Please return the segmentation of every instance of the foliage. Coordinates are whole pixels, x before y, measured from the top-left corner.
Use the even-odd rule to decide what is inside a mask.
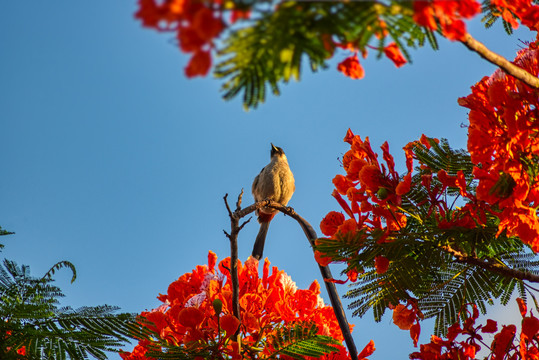
[[[415,352],[410,355],[410,359],[425,360],[460,359],[466,360],[475,358],[477,353],[481,348],[481,344],[489,350],[491,359],[515,359],[519,358],[528,359],[536,359],[539,354],[539,349],[537,339],[537,333],[539,329],[539,320],[531,313],[527,316],[527,308],[524,301],[518,297],[517,301],[522,316],[520,340],[516,336],[516,325],[504,325],[498,332],[498,322],[488,319],[484,325],[475,325],[479,313],[475,305],[470,306],[473,311],[466,311],[467,316],[461,327],[458,323],[453,324],[449,329],[446,340],[433,335],[429,344],[420,345],[420,352]],[[490,346],[484,342],[484,335],[496,333]],[[456,341],[457,337],[467,337],[461,341]]]
[[[328,238],[317,239],[316,258],[321,265],[337,262],[347,262],[346,274],[355,283],[346,296],[354,300],[350,305],[356,315],[362,316],[372,307],[375,319],[379,321],[387,308],[393,310],[393,320],[401,329],[410,330],[411,338],[417,343],[422,318],[435,317],[435,335],[447,334],[454,327],[469,320],[462,311],[467,304],[473,304],[475,310],[485,313],[495,298],[506,305],[516,290],[524,301],[529,294],[537,305],[531,286],[525,280],[539,282],[539,260],[534,257],[539,248],[539,223],[537,216],[539,185],[537,130],[538,90],[497,70],[492,76],[484,78],[472,88],[472,94],[458,101],[470,109],[468,151],[451,149],[446,141],[424,137],[405,146],[407,174],[398,175],[387,142],[382,145],[384,164],[379,161],[367,138],[363,140],[349,130],[344,140],[351,145],[342,162],[346,174],[334,177],[334,195],[346,215],[332,210],[321,222],[321,230]],[[535,76],[539,73],[539,51],[535,42],[519,52],[514,63]]]
[[[72,270],[72,283],[76,277],[75,267],[68,261],[57,262],[42,278],[31,277],[29,265],[18,265],[13,261],[5,259],[0,270],[0,358],[5,359],[87,359],[91,356],[97,359],[107,359],[105,351],[116,351],[117,347],[127,341],[131,333],[137,330],[133,314],[115,314],[118,308],[110,306],[84,307],[75,310],[67,306],[59,307],[59,299],[64,296],[59,287],[52,285],[54,273],[64,267]]]
[[[0,227],[0,236],[2,236],[14,234],[15,233],[11,232],[5,230]],[[4,246],[4,245],[0,243],[0,248],[1,250]]]
[[[307,356],[322,359],[346,359],[348,355],[342,344],[343,339],[332,308],[324,304],[320,296],[320,287],[315,280],[307,290],[298,289],[288,275],[274,267],[270,270],[270,262],[265,260],[261,279],[258,272],[258,261],[251,257],[243,264],[237,264],[240,283],[239,296],[241,321],[233,315],[230,270],[230,258],[223,259],[217,266],[217,256],[210,251],[207,265],[198,267],[191,272],[183,275],[169,286],[167,294],[158,297],[164,304],[158,308],[141,314],[140,320],[147,330],[139,335],[140,341],[133,351],[121,354],[124,360],[141,360],[146,358],[173,359],[215,358],[220,359],[267,359],[271,358],[292,359],[303,359]],[[372,344],[365,353],[365,358],[375,350]]]
[[[193,54],[185,70],[187,77],[205,76],[212,67],[212,49],[219,59],[213,74],[223,80],[223,97],[228,100],[243,92],[243,103],[246,108],[254,108],[265,100],[268,89],[274,94],[280,94],[280,84],[286,83],[292,78],[299,80],[303,64],[307,63],[312,72],[327,68],[332,57],[348,56],[338,64],[337,69],[353,79],[361,79],[365,74],[358,58],[359,52],[365,58],[369,50],[374,50],[378,58],[387,57],[399,67],[412,60],[409,49],[415,49],[429,43],[432,48],[437,49],[436,33],[452,41],[464,41],[467,33],[464,21],[483,12],[485,25],[490,28],[499,17],[509,33],[521,23],[535,31],[539,22],[539,6],[532,0],[507,1],[503,0],[487,1],[481,6],[477,0],[423,0],[404,2],[395,0],[379,1],[296,1],[202,0],[139,0],[139,9],[135,15],[147,27],[174,33],[181,51]]]

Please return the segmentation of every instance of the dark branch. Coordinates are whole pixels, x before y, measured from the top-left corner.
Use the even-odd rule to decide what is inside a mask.
[[[343,307],[335,285],[331,280],[333,280],[331,272],[328,266],[319,266],[335,315],[337,319],[346,344],[351,357],[354,360],[358,358],[358,354]],[[295,219],[300,225],[314,251],[314,241],[318,238],[316,232],[308,222],[295,212],[293,208],[284,206],[279,203],[269,200],[265,200],[255,203],[243,209],[238,208],[231,217],[239,219],[261,208],[266,207],[274,208]]]
[[[448,246],[441,246],[441,249],[453,255],[458,262],[464,263],[480,267],[486,270],[499,274],[503,276],[517,279],[521,280],[525,280],[536,283],[539,283],[539,276],[527,271],[522,271],[510,268],[498,262],[496,262],[492,259],[482,259],[472,256],[465,254]]]
[[[241,322],[240,310],[239,301],[239,288],[238,265],[238,245],[237,240],[239,232],[241,229],[238,224],[239,224],[239,218],[234,216],[234,215],[231,211],[227,200],[228,194],[224,195],[224,201],[229,214],[231,222],[231,233],[226,235],[230,239],[231,257],[231,267],[230,271],[232,284],[232,299],[233,315]],[[238,209],[241,203],[241,199],[243,194],[243,189],[238,198],[237,205]],[[239,333],[239,326],[238,331]]]

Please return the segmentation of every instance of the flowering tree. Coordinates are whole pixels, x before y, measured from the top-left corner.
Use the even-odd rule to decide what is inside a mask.
[[[351,79],[362,79],[365,73],[359,61],[371,50],[400,67],[411,61],[408,50],[428,43],[435,49],[437,35],[461,43],[501,69],[473,85],[471,94],[459,100],[459,104],[469,109],[468,150],[453,150],[446,141],[425,136],[405,146],[406,172],[399,175],[387,143],[382,146],[382,162],[371,147],[368,138],[363,139],[349,130],[344,139],[351,147],[341,160],[345,173],[334,177],[334,196],[340,207],[339,211],[330,211],[319,225],[325,238],[316,239],[315,258],[322,267],[339,261],[347,265],[345,274],[354,287],[346,296],[353,300],[354,315],[363,316],[371,307],[378,322],[387,309],[392,310],[393,323],[408,332],[417,347],[423,318],[435,318],[435,330],[430,342],[409,356],[414,359],[475,359],[478,349],[485,348],[491,359],[538,359],[539,320],[527,310],[526,299],[535,297],[530,283],[539,282],[539,262],[535,258],[539,245],[539,223],[537,216],[539,197],[539,124],[539,38],[528,42],[512,62],[492,52],[468,33],[464,21],[482,13],[487,27],[500,20],[508,33],[522,24],[536,33],[539,29],[539,5],[533,0],[486,0],[482,5],[475,0],[319,2],[281,2],[238,0],[140,0],[136,16],[145,26],[175,33],[181,50],[193,55],[184,72],[189,77],[206,75],[212,67],[212,57],[218,58],[213,74],[223,79],[224,98],[229,99],[242,92],[245,107],[255,107],[265,99],[267,87],[279,95],[279,84],[300,77],[302,60],[307,58],[312,71],[327,67],[331,58],[338,52],[347,52],[347,57],[336,68]],[[211,311],[213,298],[205,291],[205,310],[191,329],[211,329],[213,335],[178,342],[188,347],[196,340],[205,352],[218,348],[233,359],[237,353],[230,332],[218,322],[231,314],[231,309]],[[238,330],[248,349],[263,357],[271,354],[274,330],[286,323],[286,311],[268,328],[269,334],[249,326],[248,311],[242,306],[243,313],[235,318],[243,325]],[[522,317],[520,338],[514,324],[500,326],[491,318],[484,324],[476,324],[480,312],[485,313],[495,298],[506,304],[516,292]],[[167,335],[150,317],[166,317],[173,305],[165,303],[165,308],[142,316],[153,324],[154,338],[164,342]],[[485,344],[482,335],[494,334],[493,344]],[[189,326],[180,323],[183,336],[190,333]],[[151,342],[139,344],[147,352]],[[316,335],[324,334],[318,322]],[[256,352],[260,340],[266,345]],[[336,333],[330,336],[341,341]]]
[[[343,338],[332,308],[324,304],[320,294],[320,286],[315,280],[307,290],[298,289],[288,274],[274,267],[270,269],[270,263],[266,258],[261,278],[258,272],[258,261],[250,257],[243,266],[238,263],[239,291],[239,304],[242,309],[240,319],[234,316],[233,304],[231,266],[230,258],[223,259],[217,266],[217,256],[210,251],[208,255],[208,265],[199,266],[191,272],[183,275],[169,286],[167,293],[158,297],[164,304],[156,309],[141,314],[141,319],[146,322],[148,331],[131,353],[122,353],[123,360],[141,360],[154,357],[159,358],[165,353],[169,357],[197,359],[268,359],[278,357],[284,359],[298,358],[299,355],[322,359],[348,359],[349,355],[342,345]],[[375,350],[372,341],[361,354],[361,358],[368,356]]]
[[[118,351],[118,347],[126,343],[131,334],[140,328],[135,321],[135,314],[117,314],[118,307],[106,305],[92,307],[88,306],[75,309],[68,306],[59,306],[59,299],[64,296],[60,288],[52,284],[54,280],[53,275],[63,267],[72,270],[72,283],[76,278],[75,266],[67,261],[61,261],[55,264],[40,278],[31,277],[29,266],[25,265],[19,266],[13,260],[3,259],[0,269],[0,358],[4,360],[59,359],[87,360],[91,357],[101,360],[107,359],[107,352]],[[0,236],[14,234],[0,228]],[[0,250],[4,247],[0,242]]]
[[[355,79],[360,79],[365,75],[358,56],[367,57],[369,50],[376,52],[378,57],[387,57],[399,67],[412,60],[407,49],[421,47],[427,43],[437,49],[436,34],[461,43],[511,74],[537,88],[539,83],[537,78],[489,50],[467,33],[464,21],[483,13],[487,27],[500,19],[509,33],[521,24],[536,32],[539,21],[539,6],[532,0],[486,0],[483,7],[475,0],[424,0],[403,2],[394,0],[380,1],[308,1],[292,2],[240,0],[139,0],[139,8],[135,15],[147,27],[174,34],[182,51],[192,55],[184,73],[189,77],[206,75],[212,67],[212,58],[216,56],[218,61],[214,68],[214,75],[223,79],[224,99],[230,99],[242,92],[245,107],[255,107],[264,100],[268,86],[274,94],[279,94],[279,84],[293,78],[300,80],[302,59],[306,58],[312,71],[327,67],[331,58],[340,51],[350,55],[336,67],[344,74]]]

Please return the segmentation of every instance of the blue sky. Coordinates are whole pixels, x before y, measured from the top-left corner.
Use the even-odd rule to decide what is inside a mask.
[[[338,159],[348,149],[342,141],[348,127],[363,137],[368,136],[376,149],[387,140],[400,168],[404,168],[401,147],[423,134],[448,138],[453,147],[466,147],[466,109],[457,106],[457,97],[468,95],[470,86],[495,69],[459,43],[441,42],[439,52],[426,48],[412,52],[414,63],[397,70],[387,58],[379,61],[372,55],[362,62],[367,74],[363,80],[350,80],[334,69],[346,55],[337,55],[331,69],[313,75],[304,71],[301,82],[283,86],[281,97],[271,97],[255,111],[244,112],[239,100],[225,102],[220,98],[219,81],[210,77],[187,80],[182,72],[188,58],[174,46],[173,36],[144,29],[134,18],[136,1],[8,1],[0,3],[0,127],[1,131],[0,156],[2,168],[0,226],[17,234],[3,239],[5,257],[30,266],[34,275],[39,276],[58,260],[69,260],[77,266],[78,280],[71,285],[68,270],[58,273],[58,284],[66,292],[65,304],[73,306],[108,304],[120,306],[123,311],[138,312],[158,306],[157,295],[165,292],[169,283],[205,261],[208,250],[214,250],[220,258],[228,257],[229,245],[222,229],[229,229],[229,220],[222,198],[227,192],[232,200],[245,188],[244,206],[254,202],[250,193],[252,180],[269,160],[270,141],[284,149],[296,180],[296,191],[289,205],[316,227],[327,212],[339,209],[332,196],[332,178],[341,171]],[[264,256],[289,274],[303,289],[320,276],[307,242],[296,223],[279,214],[270,227]],[[405,357],[413,350],[408,333],[390,324],[390,315],[375,325],[370,312],[364,319],[350,318],[359,350],[372,338],[378,348],[372,358]],[[522,30],[510,37],[498,25],[487,32],[477,20],[469,25],[469,32],[492,49],[511,59],[519,48],[519,39],[530,40],[529,34]],[[239,255],[244,261],[250,253],[258,227],[254,218],[239,235]],[[422,342],[427,341],[432,328],[423,327]],[[346,285],[338,287],[341,294],[347,291]]]

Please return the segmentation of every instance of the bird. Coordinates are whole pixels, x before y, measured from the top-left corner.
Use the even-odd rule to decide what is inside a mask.
[[[295,190],[295,183],[292,171],[291,171],[285,154],[282,148],[275,146],[271,142],[270,163],[265,166],[255,178],[252,185],[252,192],[255,202],[266,200],[272,200],[286,206],[290,200]],[[252,257],[258,260],[262,257],[266,237],[271,220],[277,214],[278,210],[264,206],[256,211],[260,228],[253,247]]]

